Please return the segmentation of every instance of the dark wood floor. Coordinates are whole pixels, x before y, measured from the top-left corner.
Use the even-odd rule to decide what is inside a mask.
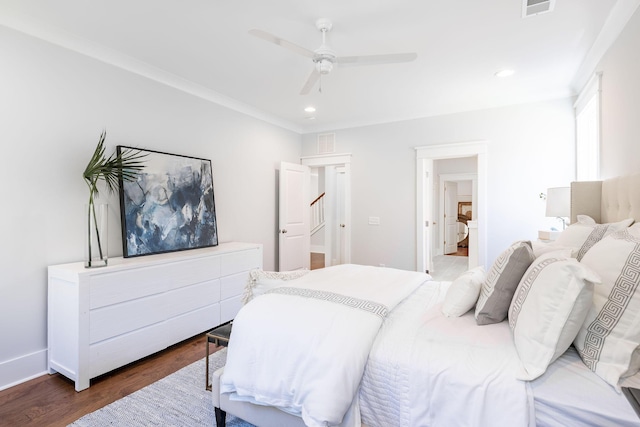
[[[65,426],[81,417],[140,389],[204,357],[206,349],[205,335],[201,334],[173,346],[163,351],[92,380],[90,388],[80,392],[75,391],[73,382],[58,374],[42,376],[0,392],[0,426]],[[223,347],[210,346],[212,353]],[[203,388],[205,380],[203,375]]]

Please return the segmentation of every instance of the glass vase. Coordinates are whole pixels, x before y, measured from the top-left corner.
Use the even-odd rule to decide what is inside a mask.
[[[95,204],[91,203],[86,205],[84,213],[86,222],[84,226],[85,232],[85,268],[93,268],[106,266],[108,261],[108,204]]]

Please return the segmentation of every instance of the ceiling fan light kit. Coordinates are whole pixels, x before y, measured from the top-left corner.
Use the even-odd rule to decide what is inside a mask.
[[[322,75],[328,75],[333,69],[335,63],[352,66],[363,65],[372,65],[394,63],[409,62],[414,60],[418,57],[416,53],[406,53],[373,55],[340,57],[336,53],[326,42],[326,36],[332,27],[332,23],[329,19],[321,18],[316,21],[316,28],[322,33],[322,42],[319,48],[312,51],[264,31],[255,29],[249,31],[250,34],[272,43],[286,48],[308,58],[311,58],[314,64],[314,68],[305,83],[300,93],[302,95],[308,94],[318,81]],[[321,85],[318,90],[321,91]]]

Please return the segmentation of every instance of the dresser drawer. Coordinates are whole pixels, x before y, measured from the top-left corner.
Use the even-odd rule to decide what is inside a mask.
[[[156,324],[107,340],[94,344],[89,347],[89,359],[91,362],[89,366],[89,377],[92,378],[105,373],[166,348],[167,344],[166,323],[161,322]]]
[[[167,309],[165,315],[166,318],[174,317],[216,303],[220,302],[220,279],[215,279],[189,286],[176,289],[166,293],[167,303]]]
[[[240,295],[243,295],[246,284],[248,279],[249,274],[247,271],[240,273],[224,277],[220,280],[221,284],[220,293],[220,299],[223,300]]]
[[[167,337],[170,340],[169,345],[171,345],[187,338],[209,330],[220,324],[220,304],[216,303],[202,308],[186,314],[169,319],[165,325]]]
[[[166,318],[166,313],[169,308],[170,301],[165,294],[158,294],[152,296],[96,309],[90,311],[90,329],[89,333],[90,337],[89,342],[92,344],[132,331],[160,322]]]
[[[168,289],[172,279],[174,267],[170,264],[164,264],[147,267],[123,270],[101,274],[96,274],[91,277],[89,282],[90,290],[90,310],[114,304],[164,292]]]
[[[220,273],[222,277],[238,273],[260,267],[262,266],[262,250],[256,249],[225,254],[221,256],[221,261],[222,265]]]
[[[170,275],[169,289],[173,289],[188,286],[210,280],[219,278],[221,274],[221,256],[207,257],[197,258],[192,260],[179,262],[179,268],[171,268]],[[173,264],[169,264],[171,267]]]
[[[220,301],[220,312],[221,310],[220,319],[220,323],[224,323],[234,319],[238,312],[242,306],[242,296],[240,295],[235,297]]]

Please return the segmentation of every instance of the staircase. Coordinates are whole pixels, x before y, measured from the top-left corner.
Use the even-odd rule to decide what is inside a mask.
[[[324,227],[325,223],[324,210],[324,199],[325,193],[321,193],[310,205],[311,213],[311,235],[313,235]]]

